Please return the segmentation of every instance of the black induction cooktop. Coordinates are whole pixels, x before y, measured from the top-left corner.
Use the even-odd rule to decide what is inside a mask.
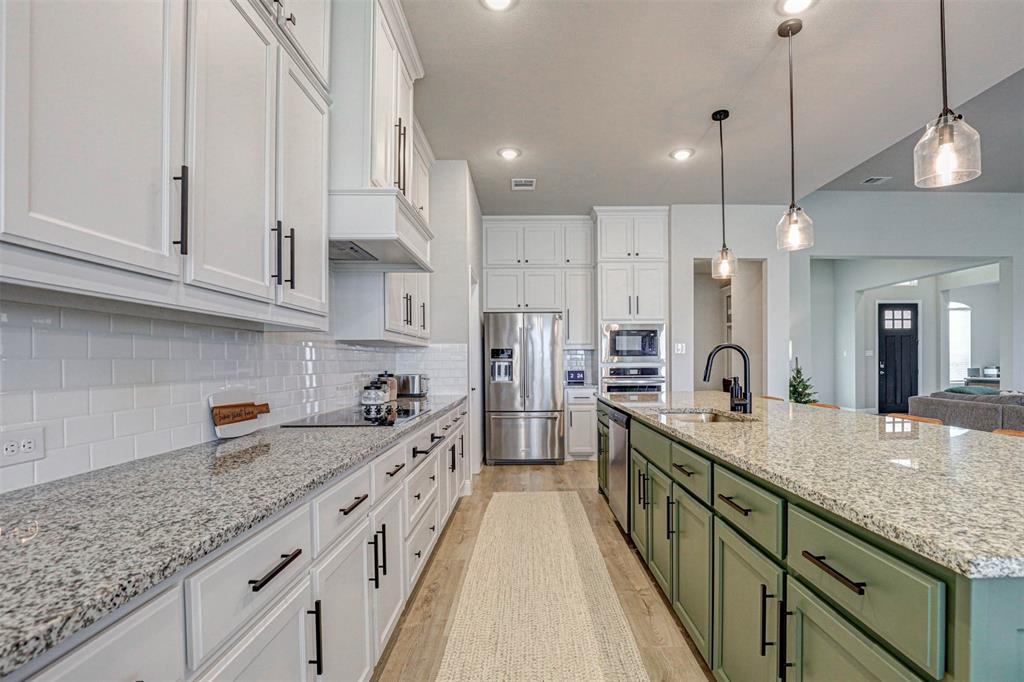
[[[315,414],[296,421],[283,424],[280,426],[295,428],[327,427],[397,426],[430,412],[424,401],[404,401],[395,409],[388,409],[383,417],[369,418],[364,416],[362,408],[358,406],[334,411]]]

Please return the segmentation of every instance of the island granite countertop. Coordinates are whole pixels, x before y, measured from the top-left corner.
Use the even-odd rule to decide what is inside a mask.
[[[432,395],[426,400],[431,411],[402,425],[390,427],[308,428],[270,427],[237,439],[214,441],[0,495],[0,675],[7,674],[179,571],[344,473],[374,458],[420,427],[450,411],[465,395]]]
[[[603,394],[600,400],[631,415],[635,420],[699,449],[970,579],[1024,577],[1024,440],[980,431],[902,421],[851,411],[839,411],[755,398],[749,421],[702,423],[687,422],[671,412],[715,411],[729,414],[729,395],[721,392],[672,393],[665,404],[644,403]]]

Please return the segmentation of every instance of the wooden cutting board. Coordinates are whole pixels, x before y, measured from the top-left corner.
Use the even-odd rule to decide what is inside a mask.
[[[228,387],[221,391],[211,394],[208,398],[216,434],[220,438],[233,438],[251,433],[265,425],[263,421],[258,419],[259,415],[270,413],[269,403],[257,403],[255,391],[245,387]]]

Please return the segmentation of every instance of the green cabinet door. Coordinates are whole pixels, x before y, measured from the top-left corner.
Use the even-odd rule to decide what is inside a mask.
[[[711,578],[712,536],[713,514],[678,485],[673,485],[672,493],[673,549],[674,554],[673,575],[672,606],[705,659],[711,660],[710,634],[712,593]]]
[[[672,483],[671,478],[650,463],[647,469],[648,480],[649,568],[665,595],[671,599],[672,552],[671,520],[670,515],[673,507],[671,493]]]
[[[786,646],[787,650],[787,680],[802,682],[831,682],[838,679],[847,682],[882,682],[919,680],[917,676],[861,633],[842,616],[832,609],[799,582],[790,576],[787,580],[787,595],[786,604],[788,609]]]
[[[777,678],[778,605],[784,586],[784,572],[766,556],[717,517],[714,523],[714,547],[712,671],[715,677],[723,682],[774,682]]]
[[[648,521],[646,492],[648,488],[647,474],[648,462],[636,451],[631,449],[630,458],[630,535],[641,556],[647,561],[648,557]]]

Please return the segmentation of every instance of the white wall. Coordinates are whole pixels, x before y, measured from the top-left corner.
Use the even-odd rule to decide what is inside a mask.
[[[774,227],[785,208],[781,205],[776,206],[752,205],[727,206],[727,239],[739,259],[764,259],[765,335],[765,393],[779,396],[788,395],[788,347],[790,331],[790,254],[776,250]],[[686,205],[678,204],[671,207],[671,260],[670,264],[671,310],[670,339],[672,343],[685,343],[688,354],[671,354],[672,389],[678,391],[693,390],[695,377],[694,369],[700,358],[693,358],[695,333],[693,260],[711,257],[721,246],[721,208],[719,204]]]
[[[999,339],[999,284],[985,284],[968,287],[949,289],[948,300],[965,304],[971,307],[971,365],[978,367],[989,365],[998,365],[1000,356]]]
[[[732,341],[747,350],[750,361],[750,386],[747,387],[752,395],[759,396],[765,394],[765,354],[766,340],[764,334],[765,298],[765,282],[763,261],[746,259],[740,259],[737,263],[737,271],[732,280],[731,288],[732,298]],[[742,378],[742,362],[734,357],[731,365],[732,375]]]
[[[470,242],[473,232],[470,218],[469,171],[465,161],[437,161],[431,166],[430,185],[430,227],[435,236],[431,244],[431,264],[434,270],[431,280],[431,338],[433,343],[466,343],[469,300],[468,274]]]
[[[805,317],[811,328],[811,344],[808,355],[796,357],[807,371],[805,375],[812,382],[818,402],[836,403],[834,378],[836,353],[835,342],[835,261],[827,259],[816,259],[802,262],[810,262],[810,315]]]
[[[725,341],[724,326],[724,315],[721,290],[724,282],[713,278],[707,274],[696,274],[694,278],[694,297],[693,301],[695,322],[693,348],[690,354],[693,364],[694,389],[722,391],[722,379],[726,376],[724,357],[719,359],[714,365],[711,380],[706,383],[702,381],[706,357],[715,346]]]

